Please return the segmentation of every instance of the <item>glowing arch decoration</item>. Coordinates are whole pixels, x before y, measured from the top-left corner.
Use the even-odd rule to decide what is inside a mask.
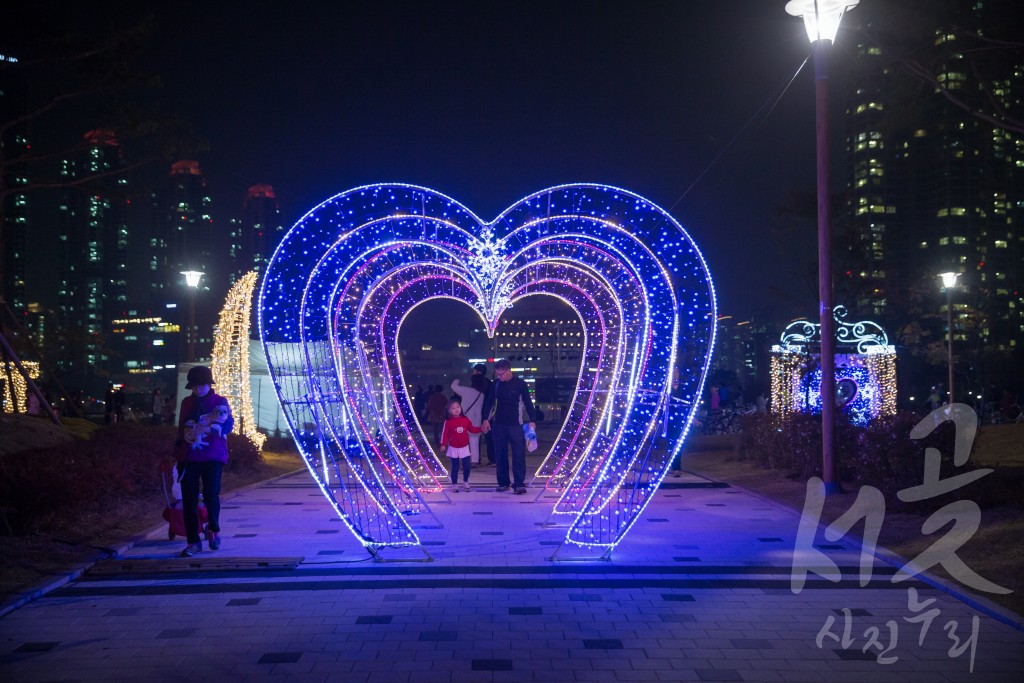
[[[575,399],[541,469],[548,488],[560,492],[554,512],[570,518],[565,542],[610,553],[643,511],[683,443],[700,396],[714,343],[716,308],[713,286],[705,261],[691,238],[668,213],[634,193],[608,186],[585,184],[552,187],[524,198],[488,223],[454,200],[429,189],[409,185],[385,184],[348,189],[312,209],[287,233],[268,266],[259,301],[261,338],[282,407],[310,472],[349,529],[375,557],[380,548],[420,545],[413,525],[429,508],[424,496],[439,491],[447,470],[430,448],[416,419],[405,383],[396,341],[401,323],[414,307],[437,297],[457,300],[476,310],[492,337],[503,311],[528,296],[556,296],[574,309],[584,326],[584,352]],[[681,369],[679,387],[672,392],[672,368]]]
[[[893,415],[896,410],[896,353],[882,327],[872,321],[846,322],[846,308],[837,305],[832,313],[836,323],[836,348],[847,353],[836,353],[837,406],[849,414],[853,422],[864,425],[881,415]],[[772,401],[773,411],[783,414],[798,412],[821,413],[821,371],[811,350],[820,346],[820,325],[802,320],[790,324],[782,333],[779,345],[773,346],[771,354]]]
[[[234,412],[239,428],[239,432],[248,438],[261,450],[266,437],[256,429],[250,385],[249,345],[252,302],[257,280],[257,271],[251,271],[241,278],[229,291],[219,317],[219,323],[215,331],[211,370],[217,382],[218,393],[227,398]]]

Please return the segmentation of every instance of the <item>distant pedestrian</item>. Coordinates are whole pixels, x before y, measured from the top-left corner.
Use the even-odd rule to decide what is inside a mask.
[[[514,486],[515,494],[525,494],[527,490],[525,485],[526,465],[526,439],[519,415],[521,406],[528,417],[530,430],[536,432],[534,407],[525,381],[514,376],[508,359],[502,359],[495,363],[496,382],[484,400],[482,428],[484,432],[492,432],[497,465],[497,492],[503,492]],[[508,450],[511,443],[512,453],[512,480],[510,483]]]
[[[161,387],[156,387],[153,392],[153,398],[151,424],[156,425],[160,425],[163,420],[163,414],[166,401],[162,394]]]
[[[41,404],[35,392],[29,392],[27,403],[27,414],[34,416],[41,416],[42,412]]]
[[[417,385],[413,398],[412,403],[414,414],[418,419],[422,419],[426,401],[426,395],[422,386],[423,385]]]
[[[113,408],[114,414],[114,421],[120,423],[124,421],[124,393],[122,387],[117,387],[114,392],[114,404]]]
[[[469,480],[471,469],[471,462],[470,441],[471,435],[480,433],[480,427],[473,425],[469,418],[462,413],[462,404],[457,400],[452,398],[447,407],[447,418],[444,423],[441,441],[441,450],[446,451],[451,461],[451,479],[454,492],[458,492],[458,472],[461,461],[463,476],[464,490],[469,491]]]
[[[113,384],[109,383],[104,396],[105,410],[105,424],[111,424],[114,420],[115,389]]]
[[[426,407],[429,402],[431,397],[434,393],[434,386],[428,384],[423,396],[422,405],[420,411],[417,415],[418,419],[425,423],[428,419],[427,409]]]
[[[483,363],[478,363],[473,366],[473,372],[471,378],[471,386],[477,389],[485,397],[490,393],[493,383],[487,376],[487,366]],[[491,433],[485,433],[480,436],[480,446],[481,464],[486,460],[486,466],[494,466],[495,464],[493,445],[493,439]]]
[[[442,430],[445,419],[445,414],[448,402],[445,396],[441,385],[436,385],[428,399],[426,405],[426,421],[432,427],[434,443],[440,444]]]
[[[673,368],[672,379],[667,410],[685,412],[688,407],[685,401],[685,396],[680,377],[680,371],[678,366]],[[668,421],[667,446],[673,449],[681,435],[684,420],[677,417]],[[670,474],[674,477],[680,477],[682,473],[681,467],[682,449],[678,448],[674,456],[670,468]]]

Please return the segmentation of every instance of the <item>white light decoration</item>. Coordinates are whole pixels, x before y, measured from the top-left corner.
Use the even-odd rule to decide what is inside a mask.
[[[869,321],[845,323],[846,311],[842,305],[832,309],[836,325],[837,348],[846,347],[852,353],[836,354],[836,372],[837,390],[843,403],[843,408],[855,423],[864,424],[881,415],[895,415],[897,393],[895,372],[896,356],[895,347],[889,344],[884,330],[876,323]],[[794,412],[821,413],[821,371],[810,350],[819,345],[820,325],[802,320],[789,324],[781,336],[781,344],[771,347],[771,387],[773,411],[783,415]]]
[[[13,362],[7,361],[4,366],[0,366],[0,383],[3,387],[3,405],[5,413],[13,413],[16,404],[20,413],[25,414],[28,408],[28,385],[18,368]],[[40,367],[38,362],[32,361],[21,361],[22,366],[33,381],[40,377]],[[13,395],[7,381],[9,375],[13,383]]]
[[[204,273],[200,271],[194,271],[190,270],[180,272],[185,278],[187,286],[191,288],[197,288]]]
[[[281,405],[309,471],[349,529],[376,558],[379,548],[420,545],[412,521],[430,509],[422,495],[439,491],[447,470],[430,448],[413,411],[396,343],[402,322],[416,306],[437,297],[458,300],[477,311],[492,338],[504,311],[529,296],[557,297],[574,309],[583,326],[581,371],[575,396],[563,425],[537,475],[547,477],[546,488],[561,492],[553,513],[572,515],[565,542],[610,552],[641,514],[683,443],[702,390],[714,342],[716,313],[714,289],[705,261],[691,238],[669,214],[640,196],[610,186],[586,184],[559,186],[529,195],[487,224],[453,199],[426,188],[396,183],[349,189],[314,208],[288,232],[268,265],[259,300],[260,333]],[[680,389],[670,397],[673,366],[681,369]]]
[[[785,7],[786,12],[792,16],[802,17],[808,38],[812,44],[820,40],[834,42],[844,13],[859,4],[859,0],[790,0]]]
[[[214,345],[210,369],[218,383],[218,393],[228,399],[239,424],[239,431],[261,449],[266,439],[265,435],[257,431],[254,416],[250,385],[249,346],[252,300],[258,277],[256,271],[251,271],[244,276],[230,289],[219,317],[219,323],[214,334]]]

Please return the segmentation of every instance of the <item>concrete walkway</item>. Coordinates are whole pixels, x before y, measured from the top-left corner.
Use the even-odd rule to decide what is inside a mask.
[[[534,488],[525,496],[494,492],[494,469],[474,471],[474,491],[427,497],[441,524],[424,517],[419,533],[432,562],[374,562],[339,521],[305,471],[224,498],[222,549],[181,560],[182,539],[168,541],[166,527],[159,527],[120,557],[97,564],[87,575],[0,618],[0,681],[144,680],[149,681],[653,681],[923,681],[1017,681],[1024,670],[1024,636],[1017,616],[965,601],[923,582],[891,583],[895,568],[876,559],[870,584],[859,585],[859,546],[846,539],[828,543],[820,533],[815,546],[843,570],[843,581],[834,584],[811,572],[806,587],[795,595],[790,580],[799,519],[791,511],[724,484],[689,476],[668,480],[610,561],[573,561],[570,547],[550,561],[566,530],[546,525],[553,500]],[[425,559],[422,552],[383,550],[386,559]]]

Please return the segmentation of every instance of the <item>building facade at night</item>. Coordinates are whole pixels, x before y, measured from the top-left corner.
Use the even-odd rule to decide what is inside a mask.
[[[753,403],[759,393],[767,398],[770,388],[770,373],[771,365],[769,353],[777,333],[773,326],[757,319],[739,320],[729,316],[720,316],[718,320],[715,350],[712,361],[711,380],[728,383],[730,389],[736,391],[735,398],[747,403]]]
[[[230,254],[233,266],[230,278],[232,284],[251,271],[264,272],[271,256],[286,232],[276,195],[272,186],[268,184],[258,184],[250,187],[243,205],[243,214],[241,220],[232,221],[230,248]]]
[[[165,187],[151,195],[151,223],[147,269],[148,291],[147,304],[153,314],[185,330],[189,320],[190,297],[194,297],[197,332],[195,351],[197,358],[208,358],[212,350],[213,337],[212,329],[227,286],[228,255],[227,240],[219,233],[212,215],[212,201],[204,175],[197,161],[181,160],[172,164]],[[197,271],[204,274],[194,292],[186,286],[182,271]],[[186,358],[186,335],[182,334],[176,343],[181,347],[175,349],[180,359]]]
[[[846,250],[837,250],[837,301],[884,323],[902,350],[922,358],[927,345],[944,348],[946,336],[946,296],[937,274],[952,271],[960,275],[952,294],[953,336],[959,387],[974,394],[993,383],[1002,382],[1024,370],[1024,266],[1024,134],[954,104],[951,99],[983,92],[1008,119],[1024,120],[1024,64],[1010,60],[980,74],[972,60],[993,20],[982,3],[959,3],[960,9],[939,19],[933,7],[919,4],[931,19],[927,61],[922,55],[896,55],[877,37],[869,7],[849,15],[867,27],[849,36],[858,40],[851,58],[845,114],[847,165],[845,204],[836,222]],[[918,390],[942,378],[946,365],[931,367],[918,362]],[[908,69],[927,69],[927,75],[916,80],[907,75]]]
[[[85,134],[86,145],[76,156],[62,160],[61,177],[66,182],[79,182],[62,190],[58,216],[58,323],[62,331],[60,357],[61,371],[85,387],[104,382],[112,356],[108,337],[110,322],[127,303],[129,266],[128,182],[124,174],[115,172],[123,165],[119,143],[112,131],[100,129]],[[89,183],[88,177],[106,174]]]
[[[29,193],[15,191],[3,198],[3,224],[0,228],[3,238],[3,273],[2,292],[7,303],[14,311],[24,311],[26,306],[27,246],[26,239],[31,226]],[[0,81],[0,121],[8,121],[24,113],[24,88],[8,73]],[[30,146],[26,125],[17,125],[6,131],[0,143],[3,147],[5,158],[16,158],[29,150]],[[4,188],[16,188],[28,185],[28,171],[25,167],[5,166],[3,181]]]

